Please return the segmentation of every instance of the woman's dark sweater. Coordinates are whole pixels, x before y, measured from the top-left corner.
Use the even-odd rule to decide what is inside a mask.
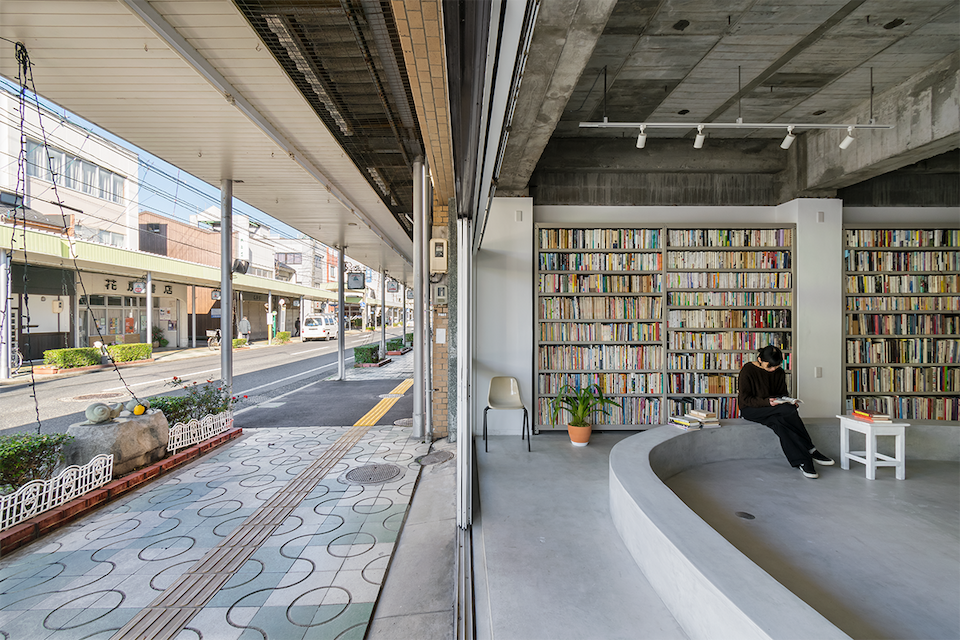
[[[783,369],[779,367],[771,371],[767,371],[751,363],[747,363],[741,369],[738,379],[738,403],[740,407],[770,407],[769,398],[787,396],[786,376]]]

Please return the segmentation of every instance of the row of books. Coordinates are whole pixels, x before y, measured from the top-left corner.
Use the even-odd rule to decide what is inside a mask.
[[[791,337],[789,332],[780,332],[758,331],[754,332],[742,331],[707,332],[674,331],[670,330],[667,335],[669,349],[674,350],[756,350],[771,343],[782,349],[791,349],[790,343]]]
[[[690,396],[679,398],[668,398],[666,408],[668,415],[684,415],[694,410],[713,412],[719,419],[733,419],[739,416],[737,397],[733,396],[716,398],[695,398]]]
[[[539,346],[538,359],[539,370],[660,370],[663,365],[663,349],[659,346],[607,345],[581,346],[568,345],[553,346]]]
[[[667,374],[668,393],[677,394],[737,394],[737,376],[725,374],[710,374],[694,372],[672,373]]]
[[[667,306],[716,306],[720,307],[737,306],[764,307],[788,307],[792,305],[792,292],[778,292],[708,291],[699,292],[679,291],[669,291],[667,295]]]
[[[693,409],[681,416],[671,416],[669,420],[670,423],[682,429],[688,430],[693,429],[716,428],[721,426],[718,418],[715,412],[711,411]]]
[[[657,397],[623,397],[616,398],[617,406],[609,406],[606,413],[597,412],[592,418],[591,422],[595,428],[600,428],[604,425],[632,425],[661,424],[661,399]],[[567,425],[570,420],[570,413],[564,409],[560,411],[556,422],[552,422],[552,410],[550,406],[550,397],[540,397],[537,402],[538,425]]]
[[[927,251],[879,251],[847,250],[845,258],[846,271],[922,271],[931,272],[944,271],[960,271],[960,251],[931,250]]]
[[[544,249],[632,249],[659,248],[661,241],[661,229],[605,228],[583,229],[552,229],[544,228],[539,230],[539,248]]]
[[[960,229],[930,229],[926,230],[910,229],[903,230],[891,229],[847,229],[845,233],[847,247],[960,247]]]
[[[674,247],[787,247],[792,246],[793,229],[670,229],[668,233],[669,246]]]
[[[861,296],[848,296],[847,301],[847,311],[960,311],[960,296],[877,296],[873,297]]]
[[[538,375],[538,389],[540,394],[556,394],[562,386],[569,385],[579,389],[595,384],[606,394],[662,394],[662,387],[663,373],[644,373],[632,372],[630,373],[551,373]]]
[[[582,322],[547,322],[539,323],[541,342],[636,342],[659,341],[661,337],[661,323],[657,322]]]
[[[662,315],[662,297],[616,297],[598,296],[596,297],[543,297],[539,299],[539,319],[566,320],[659,319]]]
[[[791,265],[791,253],[787,251],[724,251],[720,252],[698,251],[667,251],[667,267],[675,269],[789,269]]]
[[[846,320],[847,335],[894,335],[955,334],[960,333],[960,315],[942,314],[860,314],[855,313],[847,315]]]
[[[960,364],[960,340],[955,339],[921,338],[904,338],[862,339],[853,338],[846,341],[846,360],[848,364]]]
[[[752,310],[730,309],[717,310],[703,309],[694,310],[669,310],[667,314],[668,327],[673,328],[791,328],[791,311],[784,309],[760,309]]]
[[[667,288],[673,289],[790,289],[793,275],[789,272],[722,272],[718,273],[704,272],[667,272]]]
[[[663,265],[661,252],[637,253],[566,253],[544,252],[539,254],[539,270],[544,271],[661,271]]]
[[[960,420],[960,396],[951,397],[881,396],[856,396],[854,400],[854,406],[858,409],[880,412],[890,415],[892,419],[946,420],[955,421]]]
[[[647,293],[656,294],[662,291],[661,285],[662,281],[660,274],[650,275],[562,274],[539,274],[539,292],[544,293]]]
[[[729,353],[715,352],[693,353],[671,353],[667,353],[667,369],[672,370],[715,370],[738,371],[748,362],[756,359],[756,354],[749,352],[737,352]],[[786,371],[790,371],[791,353],[785,353],[783,367]]]
[[[960,275],[897,275],[880,274],[876,275],[846,275],[846,293],[876,293],[899,294],[930,293],[960,293]]]
[[[847,392],[858,393],[924,393],[929,394],[944,393],[953,394],[960,393],[960,369],[953,367],[888,367],[877,366],[871,367],[846,369]]]

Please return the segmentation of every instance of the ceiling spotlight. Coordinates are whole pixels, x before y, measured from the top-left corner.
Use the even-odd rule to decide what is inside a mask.
[[[792,125],[787,127],[787,134],[780,146],[781,148],[785,150],[790,148],[797,136],[793,132],[794,126]]]
[[[694,146],[695,149],[699,149],[703,146],[705,138],[703,131],[704,126],[702,124],[698,126],[698,132],[695,139]]]
[[[639,135],[637,139],[636,147],[641,149],[645,147],[646,139],[647,137],[645,131],[646,126],[641,126]]]
[[[846,149],[853,143],[855,139],[852,135],[853,127],[848,125],[847,130],[847,136],[843,139],[839,145],[839,149]]]

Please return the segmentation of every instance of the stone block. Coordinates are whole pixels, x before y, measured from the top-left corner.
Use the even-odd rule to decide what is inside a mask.
[[[114,476],[121,476],[137,468],[159,461],[165,456],[169,435],[169,428],[165,416],[159,411],[151,411],[141,416],[132,416],[101,424],[75,424],[70,426],[67,433],[75,438],[65,449],[65,464],[83,465],[99,454],[114,454]]]

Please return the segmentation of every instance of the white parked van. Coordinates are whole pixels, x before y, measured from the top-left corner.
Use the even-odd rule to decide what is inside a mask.
[[[321,339],[326,340],[337,337],[338,333],[338,326],[336,318],[331,315],[312,315],[306,317],[301,328],[301,335],[304,342],[312,340],[317,340]]]

